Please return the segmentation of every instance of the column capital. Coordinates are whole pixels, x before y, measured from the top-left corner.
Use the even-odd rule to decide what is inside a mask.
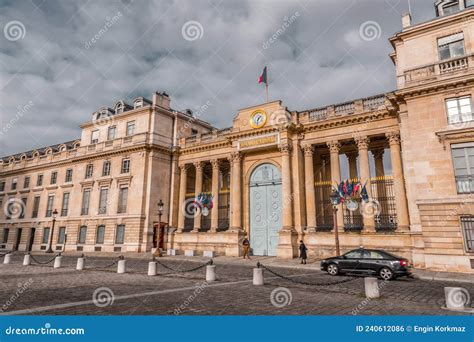
[[[304,150],[304,155],[310,157],[308,156],[313,156],[314,152],[314,146],[310,144],[306,144],[302,146],[303,152]]]
[[[358,136],[354,138],[356,144],[359,150],[362,149],[368,149],[370,142],[370,138],[366,136]]]
[[[187,173],[188,168],[187,165],[188,164],[181,164],[178,166],[181,173],[183,174]]]
[[[341,147],[341,145],[339,141],[335,140],[336,141],[331,141],[327,143],[327,147],[328,146],[331,153],[339,153],[339,151]]]
[[[196,162],[193,163],[196,169],[196,171],[201,170],[202,170],[202,162],[200,161]]]
[[[280,144],[278,147],[282,155],[289,155],[291,153],[292,147],[290,144],[286,143],[287,144]]]
[[[219,159],[213,159],[209,162],[211,162],[212,168],[213,170],[216,169],[218,170],[220,166],[221,162],[220,163]]]
[[[383,155],[385,151],[384,148],[378,148],[371,150],[371,151],[373,155],[375,160],[376,159],[383,158]]]
[[[230,160],[232,164],[239,163],[241,162],[242,158],[242,154],[239,152],[232,152],[230,158]]]
[[[400,143],[400,135],[398,131],[390,131],[392,132],[388,132],[385,134],[387,139],[388,139],[390,145],[399,145]]]

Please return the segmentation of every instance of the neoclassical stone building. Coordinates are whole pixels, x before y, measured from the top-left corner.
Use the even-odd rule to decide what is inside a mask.
[[[394,52],[390,55],[396,67],[397,89],[393,92],[324,107],[300,111],[290,110],[279,100],[238,110],[229,128],[219,130],[189,114],[172,111],[167,94],[155,93],[152,100],[136,99],[133,107],[119,101],[114,109],[102,108],[82,128],[81,140],[4,158],[0,176],[0,197],[5,214],[12,215],[11,205],[20,206],[20,214],[9,218],[0,213],[0,247],[7,249],[47,249],[52,210],[59,209],[52,243],[56,250],[82,251],[149,251],[156,247],[179,253],[199,254],[210,250],[220,255],[239,256],[242,237],[249,237],[254,254],[291,258],[297,255],[298,240],[304,239],[312,256],[323,257],[334,253],[334,228],[339,231],[341,250],[345,251],[360,246],[384,249],[411,259],[416,267],[474,273],[474,117],[471,109],[474,85],[474,2],[470,0],[435,2],[437,18],[412,26],[409,14],[402,17],[403,29],[390,39]],[[365,184],[371,201],[352,212],[342,203],[338,208],[335,228],[330,200],[331,186],[344,179],[358,180]],[[213,195],[213,207],[207,216],[192,206],[196,196],[203,193]],[[162,219],[164,227],[158,227],[157,204],[161,198],[165,204]]]

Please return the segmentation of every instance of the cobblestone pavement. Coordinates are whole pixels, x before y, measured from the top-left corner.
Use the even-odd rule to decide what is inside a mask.
[[[86,257],[86,267],[95,269],[75,271],[77,257],[63,255],[63,268],[53,269],[51,264],[22,266],[23,255],[13,255],[11,265],[0,264],[0,307],[5,313],[45,315],[55,314],[110,315],[332,315],[455,315],[459,313],[444,310],[444,286],[458,286],[466,288],[474,299],[474,284],[419,280],[402,278],[398,280],[382,283],[381,288],[382,298],[365,300],[363,278],[357,277],[345,283],[327,286],[319,286],[298,284],[275,276],[265,270],[265,286],[252,286],[252,269],[256,263],[253,259],[246,265],[234,263],[217,263],[216,270],[218,281],[205,284],[205,267],[192,272],[174,273],[158,264],[158,277],[147,276],[149,257],[127,259],[127,274],[116,274],[116,264],[109,268],[98,269],[116,261],[117,257]],[[274,270],[294,280],[318,284],[350,279],[345,276],[331,277],[314,266],[303,268],[273,267]],[[197,267],[202,263],[168,257],[158,259],[161,263],[174,269],[188,270]],[[53,256],[37,255],[36,259],[41,262],[47,261]],[[98,302],[92,302],[95,290]]]

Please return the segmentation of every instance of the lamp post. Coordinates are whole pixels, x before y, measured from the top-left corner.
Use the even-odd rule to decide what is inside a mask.
[[[161,256],[160,248],[159,244],[161,231],[161,218],[163,213],[164,205],[164,204],[161,199],[160,199],[157,205],[158,205],[158,231],[156,235],[157,240],[156,243],[156,254],[159,256]]]
[[[331,193],[330,198],[331,202],[333,206],[333,223],[335,235],[336,256],[340,256],[339,239],[338,229],[337,222],[337,213],[338,209],[337,207],[340,203],[341,199],[339,193],[335,190]]]
[[[55,208],[52,214],[53,219],[52,222],[51,236],[50,237],[49,247],[46,252],[47,253],[53,253],[52,246],[53,240],[54,230],[56,219],[58,212]]]

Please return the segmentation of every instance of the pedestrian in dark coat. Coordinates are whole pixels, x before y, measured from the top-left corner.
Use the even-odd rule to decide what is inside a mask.
[[[299,250],[300,252],[301,264],[306,264],[307,262],[307,248],[303,241],[304,240],[300,240]]]

